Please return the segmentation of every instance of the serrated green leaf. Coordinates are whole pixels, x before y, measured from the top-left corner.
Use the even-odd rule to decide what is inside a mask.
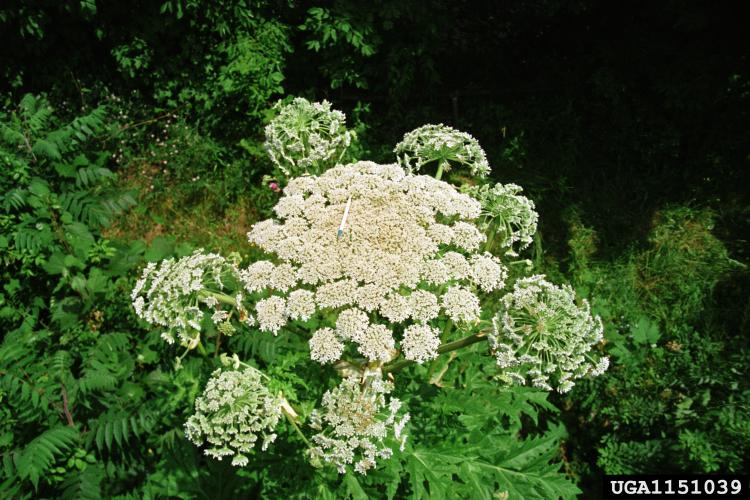
[[[360,484],[355,475],[355,472],[348,468],[346,473],[344,474],[344,478],[343,482],[346,487],[347,492],[349,493],[354,500],[367,500],[368,496]]]
[[[658,325],[646,317],[641,317],[631,331],[633,339],[636,343],[643,344],[655,344],[659,339],[661,334],[660,333]]]

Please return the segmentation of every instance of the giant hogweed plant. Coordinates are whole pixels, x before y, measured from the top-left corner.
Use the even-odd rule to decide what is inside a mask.
[[[428,365],[444,373],[451,361],[472,345],[484,343],[486,363],[496,366],[486,378],[504,386],[525,385],[547,391],[568,392],[579,378],[598,375],[607,369],[608,359],[597,357],[595,347],[602,337],[602,325],[585,300],[578,300],[569,286],[559,286],[531,272],[531,261],[517,258],[536,232],[537,214],[518,186],[487,183],[489,166],[482,149],[472,136],[438,124],[410,132],[396,148],[398,163],[382,165],[366,161],[337,165],[349,140],[341,112],[332,117],[328,103],[313,105],[297,98],[269,125],[267,146],[273,163],[290,176],[274,209],[276,217],[254,224],[247,239],[265,256],[244,267],[232,259],[199,250],[187,257],[148,264],[131,294],[137,316],[160,328],[163,340],[181,348],[178,364],[193,349],[205,353],[210,338],[223,364],[212,375],[184,427],[188,438],[215,459],[229,458],[234,466],[245,466],[273,444],[285,419],[302,442],[311,465],[367,475],[406,449],[408,428],[420,429],[420,422],[410,422],[409,408],[395,395],[401,386],[422,382],[411,380],[411,365]],[[324,393],[318,407],[284,393],[269,374],[275,369],[221,350],[222,338],[288,336],[305,339],[305,356],[338,383]],[[567,495],[576,489],[554,484],[549,470],[537,478],[536,495]],[[442,180],[441,174],[453,168],[463,168],[477,180],[460,188]],[[511,491],[514,476],[499,466],[492,471],[502,490]],[[436,474],[420,475],[410,468],[415,493]],[[330,120],[290,119],[313,109],[320,111]],[[437,165],[435,177],[420,173],[432,163]],[[441,385],[432,368],[432,384]]]

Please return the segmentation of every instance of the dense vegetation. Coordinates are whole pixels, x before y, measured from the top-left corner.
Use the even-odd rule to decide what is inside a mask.
[[[373,496],[491,495],[507,491],[511,498],[562,496],[596,492],[601,473],[748,471],[750,451],[750,275],[747,270],[750,223],[749,189],[750,72],[740,4],[704,2],[641,2],[620,5],[556,0],[504,3],[391,1],[369,4],[344,0],[315,4],[265,1],[63,2],[13,0],[0,5],[0,163],[0,329],[0,443],[3,497],[100,497]],[[183,426],[210,374],[219,366],[219,341],[174,363],[183,353],[134,315],[129,295],[145,263],[189,255],[200,246],[248,264],[259,257],[245,235],[255,221],[269,217],[285,179],[263,150],[264,127],[274,115],[273,103],[297,95],[328,101],[348,114],[348,127],[357,134],[344,158],[394,162],[393,148],[408,130],[439,121],[475,135],[486,149],[494,181],[520,183],[540,211],[540,231],[523,255],[558,283],[569,282],[603,319],[610,370],[562,395],[487,383],[495,368],[475,362],[487,348],[475,346],[453,363],[409,367],[409,372],[433,383],[409,383],[398,395],[409,406],[419,437],[402,455],[364,477],[309,467],[293,433],[240,469],[206,457],[186,439]],[[228,340],[231,350],[271,371],[287,393],[321,397],[326,382],[289,337],[237,336]]]

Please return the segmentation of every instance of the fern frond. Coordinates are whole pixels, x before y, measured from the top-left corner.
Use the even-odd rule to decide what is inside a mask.
[[[21,148],[25,145],[26,141],[26,137],[22,131],[17,128],[11,127],[4,123],[0,123],[0,139],[4,143],[8,145],[13,146],[17,149]]]
[[[32,136],[36,135],[45,129],[51,120],[53,110],[47,100],[43,98],[38,98],[30,94],[26,94],[21,100],[20,105],[21,117]]]
[[[74,141],[72,134],[73,132],[68,129],[62,128],[48,133],[42,140],[55,146],[61,155],[65,154],[74,149],[79,143]]]
[[[19,251],[35,254],[42,248],[46,248],[51,244],[54,239],[54,235],[49,228],[37,229],[24,224],[20,224],[16,226],[16,230],[13,236],[15,248]]]
[[[17,336],[12,337],[8,336],[0,346],[0,366],[11,366],[22,363],[21,359],[33,360],[35,353],[30,350],[24,343],[16,342]]]
[[[142,432],[148,432],[153,425],[153,421],[149,412],[142,409],[135,414],[120,410],[110,409],[109,411],[100,415],[96,420],[90,421],[90,431],[87,436],[88,445],[93,440],[100,451],[107,450],[112,451],[114,443],[120,448],[127,445],[132,436],[140,436]]]
[[[274,363],[279,356],[280,347],[289,340],[279,336],[275,337],[255,335],[236,335],[230,338],[230,345],[233,351],[237,352],[249,357],[256,357],[268,363]]]
[[[76,186],[79,188],[88,188],[93,186],[105,179],[110,179],[114,177],[114,173],[106,168],[93,165],[87,167],[83,167],[78,170],[76,176]]]
[[[38,355],[27,336],[9,333],[0,347],[0,366],[7,367],[7,369],[0,371],[0,392],[4,393],[3,403],[14,407],[20,421],[33,420],[39,413],[50,406],[49,395],[56,385],[55,381],[45,378],[36,377],[35,373],[46,370],[45,365],[40,365]],[[33,333],[38,336],[37,332]]]
[[[39,177],[33,177],[30,181],[27,188],[31,194],[39,198],[44,198],[48,196],[51,191],[50,186],[48,181]]]
[[[0,195],[0,199],[2,202],[3,209],[7,211],[14,210],[19,210],[28,204],[27,203],[28,190],[16,188],[7,192],[4,196]]]
[[[86,142],[96,135],[104,131],[105,127],[106,108],[103,105],[91,111],[88,115],[75,118],[70,124],[60,130],[58,135],[52,138],[62,142],[65,148],[62,152],[67,152],[80,145]]]
[[[98,346],[100,350],[115,351],[120,351],[125,352],[129,350],[131,346],[131,341],[132,339],[130,335],[122,332],[112,332],[99,338]]]
[[[131,193],[111,193],[110,195],[101,197],[98,204],[91,209],[90,216],[95,218],[96,224],[103,226],[108,226],[113,218],[118,215],[137,204]]]
[[[30,480],[36,490],[39,479],[48,470],[53,463],[56,455],[60,455],[69,450],[75,444],[79,437],[79,431],[72,427],[56,427],[46,431],[30,442],[17,457],[15,463],[19,477]]]
[[[34,144],[32,148],[32,152],[36,155],[45,157],[52,160],[58,160],[62,158],[61,152],[57,144],[49,140],[45,139],[38,139]]]
[[[64,209],[70,213],[74,219],[90,226],[106,226],[111,222],[112,218],[116,216],[135,205],[136,201],[130,193],[115,192],[102,195],[95,195],[87,190],[80,190],[61,194],[59,199]]]
[[[105,125],[105,120],[107,112],[105,106],[99,106],[86,115],[75,118],[68,127],[75,132],[76,137],[82,140],[85,140],[104,131]]]
[[[0,387],[6,394],[7,401],[17,407],[17,415],[20,420],[31,420],[39,411],[49,407],[50,403],[48,395],[49,391],[47,386],[34,384],[18,375],[14,373],[6,373],[0,379]]]
[[[118,384],[118,378],[110,372],[102,370],[100,371],[91,370],[86,372],[83,377],[79,379],[79,389],[84,395],[88,395],[94,392],[97,392],[113,390]]]
[[[120,383],[121,379],[129,376],[130,372],[122,363],[123,359],[127,358],[131,340],[127,334],[119,332],[113,332],[99,338],[96,346],[89,351],[89,356],[83,367],[84,374],[79,381],[79,387],[84,396],[94,392],[112,390]]]
[[[63,209],[71,214],[75,220],[84,221],[88,219],[88,212],[90,209],[90,205],[94,203],[94,200],[88,191],[75,191],[61,194],[59,199],[62,205]]]
[[[106,209],[108,214],[111,216],[117,215],[130,208],[138,204],[132,194],[128,192],[123,192],[121,193],[114,193],[108,197],[101,200],[101,204]]]
[[[73,363],[73,359],[70,353],[64,350],[60,350],[53,354],[50,361],[52,369],[57,375],[60,375],[67,372]]]

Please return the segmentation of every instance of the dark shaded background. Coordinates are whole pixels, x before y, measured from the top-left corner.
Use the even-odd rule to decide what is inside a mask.
[[[366,140],[376,155],[384,158],[403,133],[423,123],[440,121],[474,133],[488,152],[497,179],[522,183],[547,208],[544,220],[548,226],[558,224],[550,214],[572,202],[580,206],[603,235],[603,248],[622,246],[641,236],[654,209],[670,201],[714,206],[721,214],[722,233],[739,257],[746,256],[749,111],[747,8],[746,2],[617,2],[540,0],[519,2],[367,2],[275,3],[251,6],[293,28],[301,25],[309,7],[321,5],[349,19],[353,26],[366,27],[376,54],[366,57],[340,43],[318,53],[305,48],[308,33],[292,29],[293,51],[286,60],[285,91],[325,98],[350,111],[356,102],[371,103]],[[79,87],[91,87],[104,80],[111,91],[124,93],[135,88],[147,96],[159,82],[123,78],[116,68],[110,49],[137,34],[159,48],[153,59],[165,74],[178,81],[210,46],[211,38],[197,38],[185,21],[159,14],[158,2],[98,2],[95,15],[78,9],[73,2],[32,2],[6,2],[0,64],[6,74],[1,89],[12,93],[51,91],[76,99]],[[331,74],[353,68],[368,88],[345,85],[330,90]],[[21,35],[22,26],[29,18],[37,19],[44,36]],[[222,131],[229,141],[254,131],[247,126]]]

